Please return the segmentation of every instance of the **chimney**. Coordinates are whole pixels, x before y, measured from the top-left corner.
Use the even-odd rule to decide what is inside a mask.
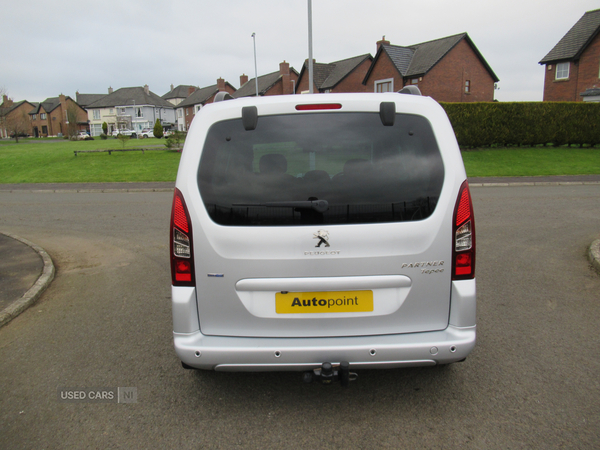
[[[146,83],[146,85],[144,85],[144,91],[146,95],[149,95],[149,87]]]
[[[240,87],[247,83],[249,79],[248,76],[249,75],[242,74],[240,77]]]
[[[385,34],[380,41],[377,41],[377,52],[378,52],[381,46],[384,45],[390,45],[390,42],[386,40],[385,39]]]
[[[113,89],[114,88],[110,87],[108,89],[108,94],[112,94],[113,93]]]
[[[282,78],[282,95],[289,95],[293,93],[292,82],[291,84],[290,75],[289,64],[284,60],[280,65],[280,74]]]
[[[170,91],[173,91],[174,90],[174,86],[172,83],[170,86]]]
[[[192,86],[189,86],[188,89],[188,96],[192,94],[194,91],[195,93],[196,88]]]
[[[217,88],[219,92],[221,91],[225,91],[225,80],[221,78],[217,79]]]
[[[5,107],[9,107],[12,106],[12,101],[9,100],[7,96],[8,95],[3,95],[3,101],[2,105]],[[10,105],[9,103],[10,101]]]

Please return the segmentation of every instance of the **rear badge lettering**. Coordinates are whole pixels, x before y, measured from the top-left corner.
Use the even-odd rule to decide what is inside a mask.
[[[307,256],[326,255],[339,255],[340,253],[340,251],[306,251],[305,250],[304,255]]]
[[[406,269],[417,268],[421,269],[421,274],[429,275],[443,273],[445,268],[441,267],[445,264],[443,260],[438,261],[429,261],[410,263],[403,263],[401,266],[402,269]]]
[[[411,263],[403,263],[400,268],[426,268],[442,266],[443,266],[445,261],[442,260],[438,261],[430,261]]]

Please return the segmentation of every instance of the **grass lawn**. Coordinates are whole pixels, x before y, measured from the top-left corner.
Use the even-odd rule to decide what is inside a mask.
[[[40,139],[20,140],[18,145],[11,141],[0,141],[0,183],[47,183],[114,182],[175,181],[175,179],[181,153],[167,150],[164,146],[165,139],[128,140],[124,148],[156,148],[160,149],[144,152],[139,151],[104,153],[90,153],[74,155],[74,150],[117,149],[123,148],[121,141],[111,138],[104,140],[97,138],[92,141],[69,141],[62,139]]]
[[[600,174],[600,148],[536,147],[532,148],[493,148],[463,151],[462,154],[468,177],[500,177],[533,176],[568,175],[579,175]]]
[[[181,154],[164,148],[165,139],[129,140],[124,148],[154,147],[162,150],[140,152],[88,153],[74,156],[74,150],[114,149],[123,148],[121,141],[111,138],[104,140],[97,138],[92,141],[81,141],[73,142],[62,139],[25,139],[16,144],[11,140],[0,140],[0,183],[52,183],[174,181]],[[462,151],[468,177],[569,175],[600,174],[600,148],[545,148],[498,148]]]

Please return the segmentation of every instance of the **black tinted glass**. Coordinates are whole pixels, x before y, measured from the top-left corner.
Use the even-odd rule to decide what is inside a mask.
[[[240,119],[216,123],[210,129],[205,143],[198,173],[200,193],[211,218],[218,224],[236,226],[304,225],[414,221],[427,218],[434,211],[440,194],[444,173],[442,159],[429,122],[422,116],[397,114],[394,126],[383,126],[378,113],[311,113],[259,117],[256,130],[246,131]]]

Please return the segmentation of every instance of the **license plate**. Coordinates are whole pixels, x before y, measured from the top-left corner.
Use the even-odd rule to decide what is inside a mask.
[[[276,313],[281,314],[331,313],[356,312],[369,312],[373,311],[373,293],[370,289],[361,291],[343,291],[321,292],[301,292],[279,293],[275,293],[276,309]]]

